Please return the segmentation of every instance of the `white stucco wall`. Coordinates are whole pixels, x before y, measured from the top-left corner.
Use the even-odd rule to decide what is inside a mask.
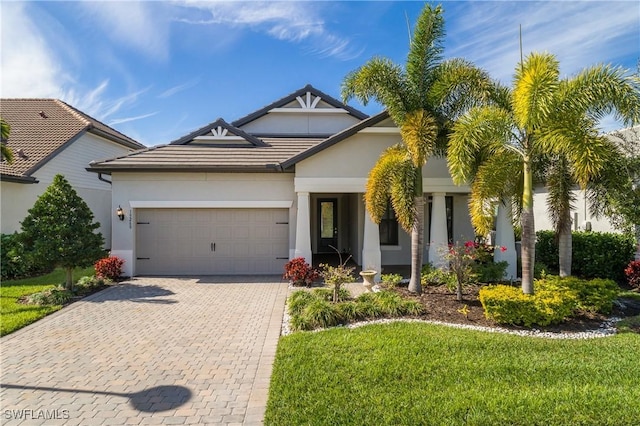
[[[116,172],[112,173],[113,191],[111,210],[115,211],[120,205],[125,211],[125,221],[115,219],[112,234],[112,254],[125,259],[124,271],[125,275],[133,275],[135,262],[135,230],[136,222],[135,213],[137,207],[152,208],[181,208],[249,207],[272,206],[276,202],[290,209],[289,237],[289,247],[295,247],[295,194],[293,190],[293,174],[239,173],[137,173]]]
[[[105,248],[110,248],[111,220],[111,186],[107,183],[99,180],[96,173],[87,172],[85,168],[94,160],[109,158],[126,154],[130,149],[89,133],[84,134],[36,171],[33,175],[40,183],[34,184],[21,184],[6,182],[0,182],[1,192],[1,225],[2,233],[12,233],[20,230],[20,223],[24,218],[37,199],[51,183],[55,174],[63,174],[79,195],[87,203],[94,215],[94,220],[100,222],[101,226],[99,230],[105,239]]]
[[[576,198],[571,216],[574,221],[572,225],[572,229],[577,230],[585,230],[585,223],[590,222],[592,231],[597,232],[621,232],[614,228],[606,217],[597,218],[591,215],[588,203],[585,198],[585,191],[577,189],[573,191]],[[553,228],[547,209],[547,201],[548,192],[546,188],[542,187],[535,188],[534,201],[534,217],[536,230],[552,230]],[[575,216],[577,213],[577,222]]]

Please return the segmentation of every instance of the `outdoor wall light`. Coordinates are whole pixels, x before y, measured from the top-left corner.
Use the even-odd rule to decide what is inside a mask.
[[[119,206],[116,211],[116,214],[119,219],[119,220],[123,221],[125,217],[125,215],[124,210]]]

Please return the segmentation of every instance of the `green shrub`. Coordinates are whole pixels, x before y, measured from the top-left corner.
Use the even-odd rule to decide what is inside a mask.
[[[403,304],[403,308],[404,314],[408,315],[412,315],[416,316],[421,314],[424,313],[425,309],[423,304],[417,300],[405,300]]]
[[[314,295],[307,291],[303,290],[299,290],[294,292],[289,296],[288,301],[288,310],[289,314],[293,316],[300,315],[306,306],[312,301],[316,299]]]
[[[70,301],[73,297],[73,293],[61,286],[58,286],[47,290],[29,295],[26,300],[26,304],[31,304],[43,306],[44,305],[62,305]]]
[[[313,289],[311,293],[317,298],[330,302],[333,301],[334,293],[334,289],[324,288],[317,288]],[[347,300],[351,298],[349,290],[341,287],[338,290],[337,294],[338,298],[338,302]]]
[[[401,275],[397,274],[382,274],[381,276],[381,280],[382,282],[386,287],[393,288],[399,285],[403,278]]]
[[[632,236],[620,234],[591,232],[572,232],[572,274],[582,278],[603,278],[610,279],[620,282],[624,282],[624,270],[633,257],[635,250],[635,244]],[[553,231],[538,231],[536,242],[536,259],[548,266],[550,272],[557,273],[559,269],[558,248]]]
[[[393,317],[398,316],[403,314],[403,301],[402,297],[398,294],[394,292],[386,291],[381,291],[383,292],[374,293],[374,301],[380,308],[381,313],[385,315]]]
[[[432,285],[433,286],[445,285],[449,291],[455,291],[457,284],[457,280],[455,274],[441,269],[437,268],[430,264],[426,264],[422,266],[421,275],[421,285],[426,286]]]
[[[544,326],[558,323],[572,314],[575,303],[574,297],[566,292],[539,290],[533,295],[523,294],[520,288],[504,285],[490,285],[480,289],[479,295],[486,317],[502,324],[523,325],[527,327],[534,325]]]
[[[544,279],[536,281],[535,285],[537,289],[546,291],[569,292],[575,301],[574,310],[596,313],[610,313],[613,306],[613,302],[619,293],[619,287],[614,281],[605,279],[598,278],[591,280],[585,280],[574,277],[568,277],[548,276]]]
[[[18,233],[12,234],[2,234],[0,244],[0,276],[3,281],[39,275],[51,271],[53,268],[46,265],[37,258],[25,250]]]
[[[491,261],[486,263],[477,263],[472,266],[472,270],[476,280],[482,283],[490,283],[499,282],[503,280],[506,269],[508,266],[508,262],[506,261],[495,262]]]
[[[484,287],[480,290],[479,297],[485,312],[486,317],[500,323],[517,325],[521,324],[526,326],[539,325],[543,326],[558,323],[564,319],[580,312],[607,313],[611,312],[613,303],[619,292],[617,284],[611,280],[601,279],[585,280],[574,277],[565,277],[549,276],[544,279],[536,281],[535,285],[536,291],[534,295],[524,295],[520,288],[501,285]]]
[[[316,289],[312,291],[300,290],[292,293],[288,300],[288,311],[291,316],[290,325],[293,331],[330,327],[345,323],[363,320],[371,320],[384,317],[398,317],[406,315],[419,315],[424,311],[424,307],[418,300],[404,300],[401,295],[392,291],[383,291],[375,293],[363,293],[354,300],[344,299],[338,303],[332,303],[332,290],[326,289]]]
[[[320,299],[316,298],[306,306],[302,314],[313,328],[325,328],[335,326],[342,323],[343,318],[340,309],[336,304]]]

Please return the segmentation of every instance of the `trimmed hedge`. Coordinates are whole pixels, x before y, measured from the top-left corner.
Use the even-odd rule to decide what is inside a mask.
[[[556,276],[551,276],[544,279],[536,281],[534,287],[536,291],[534,295],[523,294],[520,288],[506,285],[494,285],[485,287],[480,290],[479,295],[486,317],[502,324],[521,325],[528,327],[535,325],[545,326],[562,322],[564,319],[582,312],[605,313],[611,312],[614,300],[620,291],[615,281],[603,279],[584,280],[574,277],[561,278]]]
[[[635,255],[635,243],[633,237],[629,235],[609,233],[589,232],[572,232],[572,274],[578,277],[587,279],[598,278],[610,279],[619,282],[625,282],[624,270]],[[536,261],[546,265],[551,273],[558,273],[559,269],[558,247],[553,231],[537,231],[536,236]]]

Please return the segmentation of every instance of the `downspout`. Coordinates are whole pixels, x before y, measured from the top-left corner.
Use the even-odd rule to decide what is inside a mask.
[[[98,172],[98,178],[99,180],[107,183],[111,185],[112,185],[112,181],[108,180],[104,178],[102,173],[100,172]]]

